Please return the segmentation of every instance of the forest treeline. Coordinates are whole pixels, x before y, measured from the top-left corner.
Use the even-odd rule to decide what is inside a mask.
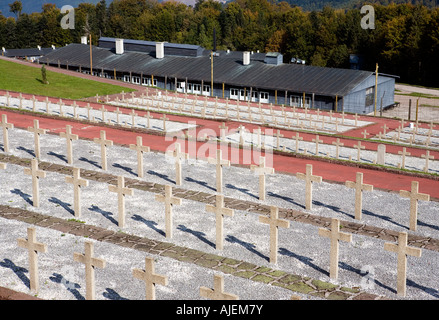
[[[361,8],[337,9],[327,6],[321,11],[306,11],[299,7],[273,0],[238,0],[224,4],[211,0],[198,0],[194,7],[172,1],[159,2],[152,0],[114,0],[109,4],[103,0],[96,4],[82,3],[75,10],[75,29],[62,29],[60,23],[63,15],[55,5],[45,4],[40,12],[31,14],[21,13],[19,0],[9,6],[16,16],[7,18],[0,14],[0,46],[8,48],[48,47],[52,45],[61,46],[74,42],[78,43],[82,35],[91,34],[94,45],[101,36],[195,44],[209,49],[213,48],[213,33],[216,29],[217,49],[245,50],[266,52],[276,51],[284,54],[284,63],[294,57],[304,59],[308,65],[349,68],[349,54],[356,54],[363,57],[363,70],[374,70],[377,62],[380,72],[399,76],[401,82],[439,87],[439,9],[419,4],[373,4],[375,11],[375,29],[361,29]]]

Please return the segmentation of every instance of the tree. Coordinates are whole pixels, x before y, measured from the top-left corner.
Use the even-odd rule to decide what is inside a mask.
[[[18,20],[18,18],[21,14],[22,10],[22,2],[17,0],[18,1],[15,1],[11,4],[9,4],[10,10],[10,12],[14,13]]]
[[[48,80],[47,79],[46,69],[44,64],[43,64],[41,69],[42,79],[42,83],[45,84],[49,84]]]

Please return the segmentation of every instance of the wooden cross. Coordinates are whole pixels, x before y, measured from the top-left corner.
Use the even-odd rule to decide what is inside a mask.
[[[105,112],[107,111],[103,105],[100,110],[102,113],[102,121],[105,122]]]
[[[166,229],[165,233],[167,238],[172,238],[172,233],[173,229],[172,225],[172,206],[175,205],[181,205],[182,203],[182,199],[178,198],[172,196],[172,187],[167,185],[165,187],[165,194],[164,196],[159,194],[155,196],[155,200],[161,202],[165,203],[165,221]]]
[[[200,287],[200,296],[203,297],[213,300],[237,300],[239,299],[237,295],[224,292],[224,280],[223,276],[219,275],[214,275],[214,287],[213,289],[205,287]]]
[[[150,257],[145,257],[145,270],[139,269],[137,268],[133,269],[133,277],[138,279],[144,281],[146,286],[146,300],[156,300],[155,289],[156,284],[167,286],[168,284],[168,276],[159,275],[155,273],[154,260]]]
[[[255,173],[259,175],[259,199],[261,200],[265,200],[265,175],[268,174],[274,174],[274,168],[265,167],[265,157],[260,157],[259,161],[259,165],[251,165],[251,170]]]
[[[217,165],[216,166],[216,190],[219,194],[223,192],[223,187],[222,189],[223,184],[222,173],[222,168],[224,165],[230,167],[230,161],[228,160],[223,160],[222,157],[222,151],[221,149],[217,149],[217,153],[216,158],[208,158],[208,163]]]
[[[135,125],[135,116],[137,116],[137,114],[133,108],[131,112],[132,120],[132,127],[136,126]]]
[[[340,142],[340,140],[338,137],[337,140],[331,143],[336,146],[336,158],[339,159],[339,150],[340,146],[344,146],[344,144]]]
[[[418,204],[418,200],[426,201],[430,201],[430,195],[421,193],[419,193],[419,182],[417,181],[412,181],[411,184],[411,191],[401,190],[400,191],[400,196],[406,198],[410,198],[410,230],[415,231],[416,231],[417,225],[417,216]]]
[[[22,238],[17,239],[18,241],[18,246],[28,250],[29,267],[30,281],[30,290],[34,292],[38,292],[39,288],[38,258],[38,252],[47,253],[47,245],[36,241],[36,230],[32,227],[27,227],[27,240]]]
[[[386,135],[387,129],[388,129],[390,128],[385,125],[387,124],[385,124],[381,127],[383,130],[383,135]]]
[[[226,127],[224,122],[221,122],[223,123],[219,126],[220,130],[220,135],[221,139],[223,139],[224,141],[225,137],[225,133],[228,128],[227,125]]]
[[[87,187],[88,185],[88,180],[82,179],[80,177],[80,169],[78,168],[73,168],[73,176],[71,177],[65,177],[66,184],[67,183],[73,184],[74,190],[74,211],[75,217],[80,217],[81,215],[81,187]]]
[[[38,160],[34,158],[34,159],[31,160],[31,168],[25,168],[24,170],[24,174],[33,176],[32,177],[33,199],[33,206],[38,207],[39,207],[40,202],[39,201],[39,178],[45,178],[47,173],[43,171],[38,169]]]
[[[296,141],[295,142],[295,152],[298,153],[299,141],[299,140],[303,140],[303,138],[299,136],[299,133],[296,133],[295,137],[294,137]]]
[[[116,118],[117,124],[120,124],[120,114],[122,114],[124,113],[120,111],[119,107],[117,107],[115,112],[113,113],[116,113]]]
[[[150,119],[153,119],[153,116],[151,116],[149,111],[148,110],[145,116],[147,119],[147,127],[149,130],[150,126]]]
[[[354,116],[355,122],[355,124],[353,125],[357,126],[359,117],[357,113],[356,112]]]
[[[206,211],[208,212],[215,213],[216,217],[216,249],[219,250],[223,250],[223,223],[224,215],[232,217],[234,213],[234,209],[229,209],[224,207],[224,196],[222,195],[216,195],[216,199],[215,206],[211,205],[206,205]]]
[[[113,141],[109,140],[106,140],[106,132],[103,130],[101,130],[100,133],[100,138],[94,138],[94,142],[100,144],[101,146],[101,160],[102,164],[101,166],[103,170],[107,170],[107,146],[111,146],[113,145]]]
[[[9,93],[9,91],[7,91],[5,97],[6,95],[7,100],[6,105],[8,108],[10,105],[10,97],[11,97]]]
[[[338,279],[338,273],[339,251],[339,240],[347,242],[352,242],[352,235],[347,233],[339,232],[340,226],[340,222],[337,218],[332,218],[331,223],[331,228],[330,230],[323,228],[319,228],[318,233],[321,236],[325,237],[330,238],[331,242],[330,251],[330,278],[334,279]]]
[[[66,132],[60,132],[60,137],[62,137],[66,139],[67,145],[67,154],[68,164],[72,164],[73,163],[73,159],[72,154],[73,154],[72,147],[72,141],[74,140],[78,140],[78,135],[74,134],[72,134],[72,127],[71,125],[67,125],[66,128]]]
[[[398,239],[398,244],[388,243],[384,243],[384,250],[392,252],[397,253],[397,295],[402,297],[406,297],[406,289],[407,267],[407,255],[417,257],[421,257],[422,249],[407,246],[408,236],[406,232],[399,232]]]
[[[277,262],[278,236],[278,228],[281,227],[285,228],[289,228],[289,220],[278,219],[278,211],[279,213],[278,207],[272,206],[270,208],[270,217],[264,216],[259,216],[259,222],[270,225],[270,263],[276,264]]]
[[[239,136],[239,145],[243,145],[244,143],[243,132],[244,134],[246,130],[244,126],[240,125],[238,128]]]
[[[11,123],[7,123],[7,116],[6,114],[2,114],[2,120],[0,123],[0,125],[3,129],[3,148],[5,152],[9,152],[9,141],[8,130],[14,128],[14,125]]]
[[[368,135],[370,135],[366,130],[366,129],[362,132],[360,133],[362,134],[364,139],[366,139]]]
[[[35,112],[36,104],[36,100],[34,95],[33,94],[31,101],[32,99],[32,111]]]
[[[144,177],[143,166],[143,153],[146,152],[150,152],[150,147],[146,146],[143,146],[143,140],[141,136],[137,136],[137,144],[130,144],[129,146],[131,150],[135,150],[137,153],[138,171],[138,177],[142,178]]]
[[[98,258],[93,257],[94,253],[93,243],[86,240],[85,245],[85,254],[78,253],[74,252],[74,261],[79,262],[85,264],[86,286],[86,300],[95,300],[95,275],[94,268],[97,267],[102,269],[106,267],[106,262],[104,259]]]
[[[402,160],[400,166],[401,168],[405,168],[405,160],[407,159],[405,159],[407,155],[411,155],[411,153],[410,152],[406,152],[406,146],[405,148],[404,146],[402,151],[398,151],[398,154],[402,155]]]
[[[91,120],[90,110],[94,109],[90,106],[90,103],[87,103],[86,107],[87,111],[87,118],[90,122]]]
[[[316,135],[316,138],[311,140],[314,142],[315,142],[316,149],[315,150],[315,155],[318,155],[319,153],[319,143],[321,143],[324,141],[319,139],[319,135]]]
[[[282,134],[280,134],[280,130],[277,130],[276,134],[275,134],[277,141],[276,148],[279,149],[280,147],[280,137],[284,137],[284,135]]]
[[[45,129],[40,129],[39,126],[39,120],[33,119],[34,127],[28,127],[28,131],[34,133],[35,151],[36,158],[40,159],[40,134],[46,134],[47,130]]]
[[[128,195],[132,196],[133,194],[133,190],[125,187],[125,181],[123,176],[118,176],[117,186],[111,185],[109,185],[109,192],[113,192],[118,194],[118,224],[121,229],[125,226],[125,196]]]
[[[426,154],[422,154],[421,156],[423,159],[424,157],[426,161],[424,169],[424,172],[428,172],[429,168],[428,169],[429,165],[429,161],[430,159],[433,160],[434,158],[435,157],[430,155],[430,151],[428,150],[427,149]]]
[[[357,150],[357,161],[360,161],[361,157],[360,158],[360,153],[362,149],[364,150],[365,148],[366,147],[361,145],[361,141],[358,141],[358,144],[354,145],[354,146]]]
[[[306,167],[306,174],[300,173],[296,174],[297,178],[302,179],[300,180],[305,180],[306,184],[305,186],[306,194],[305,201],[307,210],[311,210],[312,208],[312,182],[316,182],[321,183],[322,181],[322,177],[320,176],[316,176],[312,175],[312,172],[313,168],[311,164],[307,164]]]
[[[165,116],[167,115],[165,114],[162,115],[164,116],[159,119],[162,120],[163,120],[163,131],[167,132],[166,131],[166,121],[169,120],[171,120]]]
[[[171,156],[175,158],[176,181],[176,185],[181,185],[182,183],[182,175],[181,164],[181,160],[185,160],[189,158],[189,155],[186,153],[182,153],[181,150],[181,146],[179,143],[175,143],[175,148],[173,152],[167,152],[168,156]]]
[[[373,191],[373,185],[363,184],[363,173],[357,171],[356,176],[356,182],[348,181],[345,182],[345,184],[348,188],[352,188],[355,189],[355,219],[360,220],[361,220],[362,214],[362,191]]]

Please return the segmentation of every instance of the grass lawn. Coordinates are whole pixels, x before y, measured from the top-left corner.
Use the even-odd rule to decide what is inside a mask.
[[[123,91],[130,92],[135,90],[128,88],[99,82],[66,75],[47,70],[47,79],[50,83],[46,85],[42,83],[41,68],[37,68],[8,61],[0,60],[0,89],[38,95],[48,96],[67,99],[80,99],[95,96],[96,94],[103,95],[119,93]]]

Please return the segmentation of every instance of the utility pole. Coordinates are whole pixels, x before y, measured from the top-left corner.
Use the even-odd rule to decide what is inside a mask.
[[[378,76],[378,63],[376,63],[375,80],[375,94],[374,111],[374,116],[376,116],[377,106],[377,97],[378,91],[377,93]]]
[[[93,75],[92,60],[92,43],[91,32],[89,35],[90,51],[90,74]]]

